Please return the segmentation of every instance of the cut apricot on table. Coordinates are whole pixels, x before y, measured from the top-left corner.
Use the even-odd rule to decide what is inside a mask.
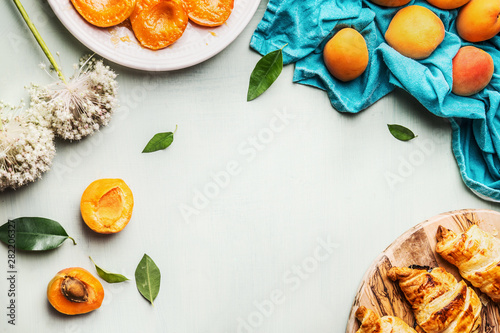
[[[91,183],[84,192],[81,199],[80,207],[83,220],[93,231],[104,234],[116,233],[124,229],[131,219],[134,202],[132,193],[130,189],[124,181],[120,179],[100,179]]]
[[[138,0],[136,7],[130,17],[131,24],[135,35],[142,46],[153,50],[162,49],[172,44],[180,38],[184,32],[187,26],[189,20],[182,0]]]
[[[94,25],[100,27],[110,27],[121,23],[129,18],[136,5],[136,0],[71,0],[74,6],[79,13],[85,20]]]
[[[104,296],[104,290],[102,284],[89,272],[82,268],[76,267],[72,267],[61,270],[57,273],[53,279],[49,282],[47,290],[47,296],[50,303],[56,310],[64,314],[71,315],[83,314],[95,310],[101,306]]]
[[[234,4],[234,0],[183,0],[186,5],[189,18],[195,23],[204,26],[208,26],[210,27],[222,25],[229,17],[233,9]]]

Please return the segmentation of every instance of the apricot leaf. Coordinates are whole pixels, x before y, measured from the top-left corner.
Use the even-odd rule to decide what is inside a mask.
[[[15,246],[16,249],[31,251],[42,251],[54,249],[60,246],[68,238],[72,240],[76,246],[76,243],[74,239],[68,236],[64,228],[56,221],[44,218],[36,217],[22,217],[12,220],[10,220],[0,227],[0,240],[6,244]]]
[[[283,57],[282,48],[271,52],[262,57],[257,63],[251,74],[247,96],[247,101],[253,100],[266,91],[274,82],[282,72],[283,64]]]
[[[161,277],[160,270],[151,258],[146,254],[144,254],[136,269],[135,274],[135,278],[137,287],[142,296],[153,304],[154,299],[156,298],[159,292],[160,287]]]
[[[123,282],[129,280],[128,278],[120,274],[114,273],[112,273],[99,267],[89,255],[90,259],[95,266],[97,272],[100,277],[104,280],[109,283],[116,283]]]
[[[387,124],[388,128],[391,134],[397,139],[401,141],[408,141],[416,137],[416,135],[409,129],[401,125],[393,124]]]
[[[173,141],[175,132],[177,131],[177,125],[176,128],[173,132],[158,133],[154,135],[152,139],[150,139],[150,140],[142,152],[143,153],[149,153],[165,149],[171,145]]]

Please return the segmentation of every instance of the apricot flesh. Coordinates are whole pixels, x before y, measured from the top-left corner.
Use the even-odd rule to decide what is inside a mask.
[[[124,229],[131,219],[134,202],[132,192],[126,183],[120,179],[100,179],[91,183],[84,192],[81,199],[80,207],[83,220],[93,231],[104,234],[116,233]]]
[[[47,296],[50,303],[56,310],[64,314],[71,315],[75,315],[87,313],[100,307],[104,298],[104,290],[101,283],[91,273],[84,269],[79,267],[71,267],[59,271],[49,283],[47,289]]]
[[[465,46],[459,49],[452,62],[453,68],[453,82],[452,89],[453,93],[463,96],[470,96],[484,89],[489,83],[492,77],[494,70],[494,63],[492,57],[485,51],[473,46]]]
[[[411,1],[412,0],[369,0],[372,2],[378,5],[388,7],[397,7],[405,5]]]
[[[131,14],[130,19],[133,31],[140,44],[145,47],[154,50],[162,49],[176,42],[183,34],[187,26],[189,19],[182,0],[138,0],[135,10]]]
[[[325,45],[323,52],[323,56],[324,62],[329,72],[336,78],[344,82],[350,81],[360,76],[365,70],[368,64],[369,58],[368,50],[365,39],[363,37],[359,32],[351,28],[344,28],[336,33]]]
[[[456,20],[456,25],[457,31],[460,37],[470,42],[481,42],[492,38],[500,32],[500,1],[496,0],[471,0],[462,8],[460,10]]]
[[[84,19],[95,26],[102,27],[110,27],[121,23],[129,18],[136,5],[136,0],[71,0],[75,8]]]
[[[229,17],[232,12],[234,5],[234,0],[183,0],[186,6],[188,14],[190,20],[199,25],[212,27],[222,25]]]
[[[469,2],[471,0],[427,0],[429,3],[438,8],[448,10],[459,8]]]
[[[444,25],[440,18],[430,10],[425,7],[417,5],[411,5],[398,11],[391,21],[385,34],[385,38],[388,44],[401,54],[410,58],[417,59],[423,59],[429,57],[444,39],[445,33]]]

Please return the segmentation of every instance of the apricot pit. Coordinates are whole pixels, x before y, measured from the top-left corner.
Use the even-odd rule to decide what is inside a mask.
[[[49,283],[47,290],[47,296],[50,303],[56,310],[64,314],[71,315],[83,314],[94,310],[100,307],[104,298],[104,290],[101,283],[93,275],[83,268],[77,267],[71,267],[59,271]]]
[[[126,183],[120,179],[100,179],[91,183],[84,192],[81,199],[80,207],[83,220],[93,231],[104,234],[116,233],[124,229],[131,219],[134,202],[132,192]]]

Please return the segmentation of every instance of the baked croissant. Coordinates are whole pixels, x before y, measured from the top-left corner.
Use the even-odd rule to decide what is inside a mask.
[[[490,297],[495,302],[500,302],[500,262],[500,240],[489,233],[482,230],[474,224],[464,233],[458,235],[451,230],[439,226],[436,237],[438,241],[436,248],[436,252],[440,254],[443,258],[458,268],[461,276]]]
[[[399,281],[399,285],[401,289],[412,308],[417,323],[426,333],[436,333],[441,332],[450,333],[454,332],[461,333],[477,332],[479,329],[481,321],[480,313],[482,308],[479,298],[473,290],[466,285],[464,281],[457,282],[454,276],[440,267],[431,270],[393,267],[388,271],[388,277],[394,281]]]
[[[402,319],[392,316],[387,316],[379,317],[376,313],[369,309],[361,305],[357,310],[355,314],[356,318],[361,322],[361,326],[355,333],[416,333],[416,331],[405,323]]]

